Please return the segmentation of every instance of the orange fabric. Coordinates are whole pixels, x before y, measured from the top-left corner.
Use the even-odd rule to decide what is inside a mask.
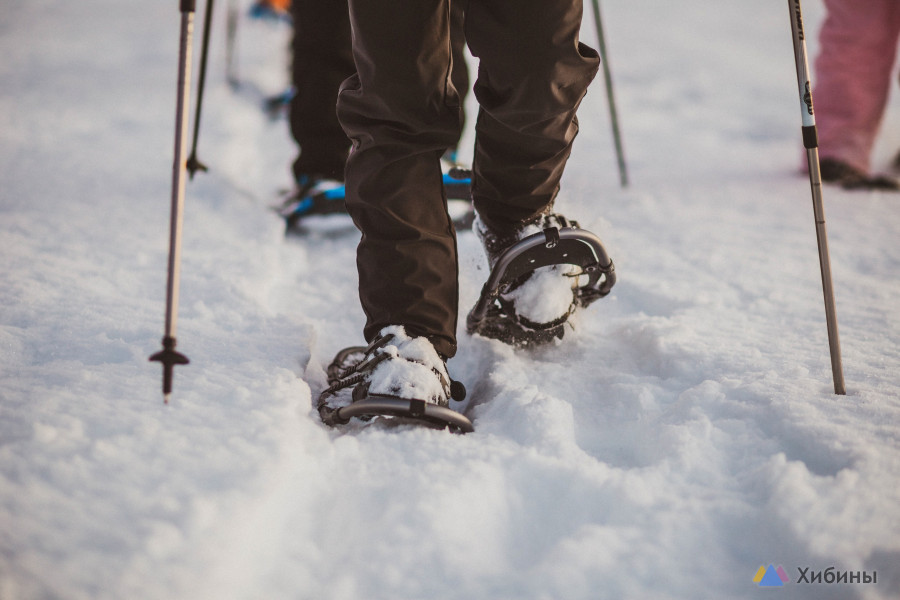
[[[264,0],[265,3],[275,10],[281,12],[287,12],[290,10],[291,0]]]

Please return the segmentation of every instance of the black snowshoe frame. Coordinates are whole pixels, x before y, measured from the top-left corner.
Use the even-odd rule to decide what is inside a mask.
[[[476,333],[520,346],[545,343],[562,337],[568,314],[550,323],[539,324],[531,322],[516,314],[512,304],[503,300],[502,295],[535,270],[546,266],[569,264],[580,268],[580,272],[571,275],[575,277],[587,276],[587,282],[575,290],[575,307],[585,307],[598,299],[608,295],[616,281],[615,268],[604,247],[597,236],[578,227],[576,223],[563,222],[562,227],[548,227],[513,244],[498,257],[484,286],[478,301],[467,316],[467,330],[471,335]]]
[[[319,407],[320,416],[326,425],[337,426],[346,424],[354,417],[366,420],[376,417],[388,417],[399,419],[401,423],[407,423],[426,426],[438,429],[445,429],[457,433],[469,433],[474,431],[474,427],[468,418],[455,410],[418,399],[406,399],[392,396],[369,394],[347,406],[334,409],[324,406]]]

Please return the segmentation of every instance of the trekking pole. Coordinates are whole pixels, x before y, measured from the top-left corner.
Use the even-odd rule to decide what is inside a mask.
[[[199,133],[201,111],[205,84],[207,60],[214,0],[207,0],[201,51],[200,67],[198,81],[196,112],[194,122],[192,149],[186,165],[192,179],[196,171],[200,170],[204,172],[208,171],[208,167],[198,160],[196,155]]]
[[[163,386],[164,402],[168,403],[172,388],[173,369],[175,365],[189,364],[188,358],[176,351],[177,310],[179,287],[181,240],[185,185],[184,178],[186,164],[182,154],[187,142],[187,106],[190,93],[191,48],[195,0],[180,0],[181,22],[181,31],[179,57],[178,88],[176,111],[176,126],[170,220],[170,242],[168,264],[167,293],[167,301],[165,323],[165,334],[162,341],[163,350],[151,356],[149,360],[161,362],[163,367]]]
[[[232,89],[236,89],[240,84],[237,72],[236,57],[236,42],[238,22],[238,8],[236,4],[236,0],[229,0],[227,12],[226,23],[226,78]]]
[[[592,0],[593,10],[598,38],[598,43],[604,75],[613,136],[617,156],[621,187],[627,187],[629,183],[623,147],[619,126],[610,67],[606,51],[605,37],[603,31],[599,0]]]
[[[821,275],[823,287],[827,326],[835,394],[842,395],[846,394],[842,367],[840,346],[826,230],[824,207],[822,197],[822,185],[818,149],[817,131],[815,121],[801,9],[800,0],[788,0],[792,27],[793,43],[801,105],[802,133],[803,142],[806,149],[816,227]]]

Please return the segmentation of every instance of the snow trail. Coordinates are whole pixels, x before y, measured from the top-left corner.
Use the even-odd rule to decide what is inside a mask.
[[[761,565],[784,565],[789,597],[882,600],[900,595],[900,324],[894,300],[900,293],[900,203],[895,195],[824,190],[848,396],[833,395],[808,182],[796,173],[800,144],[788,15],[783,3],[607,2],[603,7],[632,187],[620,190],[600,79],[581,110],[581,131],[557,208],[603,239],[620,275],[612,294],[583,313],[560,345],[521,353],[492,340],[463,336],[449,371],[468,386],[475,434],[464,436],[407,428],[340,435],[321,426],[311,405],[325,384],[324,367],[339,348],[361,342],[354,259],[358,234],[348,229],[289,239],[267,205],[287,183],[293,150],[284,121],[266,119],[257,101],[285,84],[287,28],[243,19],[239,31],[239,73],[246,85],[235,92],[224,82],[224,7],[218,9],[198,157],[212,168],[188,184],[178,338],[192,365],[177,368],[172,405],[161,404],[159,364],[146,362],[162,336],[178,27],[176,5],[10,1],[0,34],[0,387],[0,599],[226,598],[567,598],[755,598],[766,592],[751,581]],[[474,234],[460,233],[462,311],[473,305],[488,270]],[[800,584],[797,570],[877,571],[878,584]],[[877,155],[884,165],[900,144],[895,99]],[[806,3],[807,30],[816,30],[822,7]]]

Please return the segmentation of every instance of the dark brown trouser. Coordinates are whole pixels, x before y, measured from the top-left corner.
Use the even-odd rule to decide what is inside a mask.
[[[447,214],[439,158],[456,141],[461,129],[460,95],[450,79],[452,67],[449,37],[450,0],[349,0],[357,73],[342,85],[337,114],[353,145],[346,172],[348,210],[362,233],[357,259],[361,302],[367,319],[364,335],[370,340],[384,325],[403,324],[412,334],[429,336],[438,351],[449,358],[455,353],[458,306],[458,271],[455,232]],[[596,52],[578,42],[583,0],[470,0],[466,3],[465,30],[468,46],[480,62],[475,91],[480,107],[476,130],[473,191],[476,208],[484,221],[493,229],[509,229],[546,209],[553,202],[577,129],[576,110],[600,64]]]
[[[292,43],[292,83],[297,91],[290,105],[290,120],[291,132],[301,151],[293,165],[294,177],[315,174],[343,181],[346,159],[351,144],[337,119],[335,106],[341,83],[355,72],[351,46],[351,32],[347,0],[293,0],[291,5],[294,28]],[[453,79],[455,86],[464,94],[469,88],[469,76],[463,60],[465,46],[462,7],[454,6],[452,39],[455,64]]]
[[[291,132],[301,150],[293,165],[294,176],[315,174],[342,180],[350,143],[338,122],[335,110],[336,99],[341,83],[355,71],[351,48],[349,13],[346,0],[293,0],[291,6],[294,25],[294,34],[292,42],[292,83],[297,91],[290,105],[290,120]]]

